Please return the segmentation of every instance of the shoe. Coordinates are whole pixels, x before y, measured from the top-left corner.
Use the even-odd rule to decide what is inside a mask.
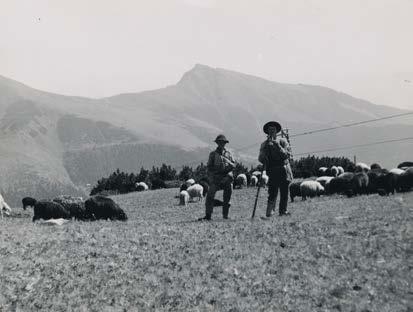
[[[206,217],[202,217],[198,219],[196,220],[198,221],[211,221],[211,217],[209,216],[204,216]]]
[[[278,216],[289,216],[292,214],[289,212],[283,212],[278,214],[280,215]]]

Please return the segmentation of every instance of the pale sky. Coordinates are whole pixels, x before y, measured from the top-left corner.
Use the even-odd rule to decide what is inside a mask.
[[[413,109],[413,0],[180,0],[0,0],[0,74],[41,90],[62,94],[92,97],[104,97],[126,92],[137,92],[164,87],[178,82],[182,75],[197,63],[247,73],[278,82],[311,84],[325,86],[380,104]]]

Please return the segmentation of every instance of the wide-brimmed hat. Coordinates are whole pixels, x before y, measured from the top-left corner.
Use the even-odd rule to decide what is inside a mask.
[[[223,141],[227,143],[229,143],[229,142],[223,134],[221,134],[217,136],[214,142]]]
[[[280,124],[278,122],[274,121],[270,121],[266,123],[263,127],[263,129],[264,133],[268,134],[268,128],[271,126],[276,128],[276,133],[280,132],[282,128]]]

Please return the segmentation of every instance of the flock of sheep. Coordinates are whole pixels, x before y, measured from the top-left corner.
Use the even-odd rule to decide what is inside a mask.
[[[322,167],[318,169],[318,176],[305,179],[294,179],[289,186],[289,192],[292,203],[295,197],[301,196],[304,201],[307,197],[335,194],[344,194],[350,197],[356,195],[377,193],[381,195],[387,195],[391,193],[408,191],[413,188],[413,162],[405,162],[390,170],[382,168],[377,164],[367,165],[363,163],[357,163],[354,172],[345,172],[341,166],[334,166],[330,168]],[[127,221],[127,215],[112,199],[99,195],[89,197],[85,202],[81,197],[60,196],[51,200],[36,201],[34,198],[26,197],[22,199],[23,209],[30,207],[34,210],[33,222],[40,219],[46,220],[55,219],[72,219],[90,221],[102,219],[118,220]],[[202,179],[196,183],[194,179],[189,179],[180,187],[179,199],[180,205],[186,205],[195,199],[202,200],[207,194],[209,187],[207,179]],[[251,174],[249,185],[266,187],[268,180],[266,172],[255,171]],[[248,186],[247,174],[239,174],[234,180],[234,189]],[[0,210],[2,219],[4,213],[10,215],[11,209],[0,193]],[[148,191],[148,185],[142,181],[136,184],[137,191]],[[222,205],[219,200],[215,200],[214,206]]]
[[[413,162],[403,162],[398,167],[390,170],[382,168],[377,164],[368,165],[364,163],[357,163],[354,172],[345,172],[341,166],[324,167],[320,167],[318,171],[318,176],[311,177],[306,179],[296,179],[291,182],[289,186],[289,192],[292,203],[295,197],[301,196],[304,201],[309,197],[334,194],[344,194],[349,197],[361,194],[368,194],[377,193],[381,195],[388,195],[397,192],[409,191],[413,186]],[[189,179],[181,186],[179,195],[180,205],[187,206],[189,202],[195,199],[202,200],[208,191],[208,183],[205,179],[196,183],[194,179]],[[265,171],[253,171],[248,183],[247,175],[243,173],[238,175],[235,179],[234,184],[234,188],[242,188],[248,186],[266,186],[269,178]]]
[[[101,219],[106,220],[108,219],[126,221],[127,217],[126,213],[111,199],[107,197],[98,195],[97,196],[93,196],[84,201],[82,197],[64,196],[65,195],[54,198],[53,200],[42,200],[38,201],[34,198],[28,197],[23,198],[22,201],[23,209],[33,208],[34,214],[32,221],[40,220],[73,219],[87,221],[92,221]],[[4,198],[0,195],[1,218],[3,218],[3,211],[10,216],[11,209],[4,200]]]

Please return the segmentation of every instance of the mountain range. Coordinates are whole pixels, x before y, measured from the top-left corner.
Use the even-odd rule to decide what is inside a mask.
[[[368,163],[377,162],[388,168],[413,157],[413,140],[365,146],[351,149],[345,147],[408,137],[413,133],[412,115],[311,134],[299,135],[310,130],[329,128],[409,112],[389,106],[380,106],[325,87],[300,84],[279,83],[232,71],[198,64],[184,75],[178,83],[161,89],[136,93],[122,94],[100,99],[59,95],[34,89],[16,81],[0,76],[0,190],[8,202],[18,206],[22,197],[48,198],[61,194],[85,195],[89,186],[118,168],[128,172],[138,172],[142,166],[148,168],[165,163],[180,169],[185,164],[196,165],[207,160],[208,152],[215,147],[213,141],[219,133],[224,133],[230,141],[228,147],[233,149],[237,158],[247,164],[255,164],[260,142],[265,139],[262,129],[263,124],[270,120],[277,120],[290,132],[293,154],[305,155],[313,151],[336,149],[319,155],[355,157],[360,161]]]

